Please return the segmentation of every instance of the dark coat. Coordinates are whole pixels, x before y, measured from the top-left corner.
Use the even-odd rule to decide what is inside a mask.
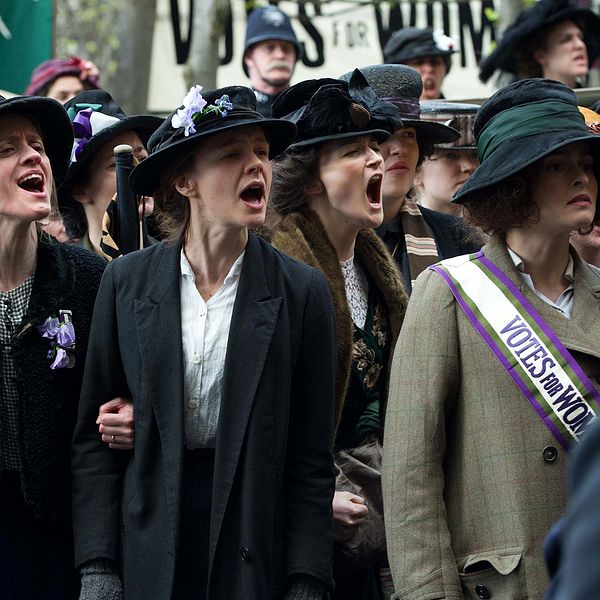
[[[598,500],[600,496],[600,420],[585,434],[580,446],[574,449],[569,471],[569,481],[570,497],[565,517],[554,526],[546,539],[545,548],[546,560],[551,577],[551,586],[546,596],[546,600],[581,600],[597,597],[600,586],[600,572],[598,568],[600,561],[600,516],[598,512]]]
[[[62,244],[47,236],[41,236],[38,246],[36,272],[27,311],[13,341],[13,353],[17,375],[20,400],[20,423],[21,486],[26,504],[37,519],[70,519],[70,452],[72,432],[74,428],[87,348],[88,337],[95,297],[106,262],[96,255],[74,246]],[[50,369],[51,360],[48,359],[49,341],[41,336],[37,329],[50,316],[58,316],[60,309],[71,310],[76,338],[75,363],[74,368]]]
[[[275,247],[295,258],[322,271],[327,278],[334,302],[337,331],[337,348],[338,366],[336,376],[336,424],[339,424],[346,396],[352,363],[352,350],[353,324],[346,295],[344,279],[336,252],[317,214],[307,207],[286,216],[279,224],[272,238],[272,242]],[[364,270],[381,295],[384,303],[390,330],[390,357],[398,337],[408,302],[408,298],[392,259],[382,242],[372,230],[361,230],[356,239],[355,254]],[[389,371],[386,375],[385,390],[381,409],[382,423],[385,412]]]
[[[282,598],[291,574],[309,574],[331,587],[332,503],[334,472],[330,443],[333,429],[335,358],[335,326],[329,290],[321,274],[274,250],[268,243],[251,234],[246,249],[232,318],[225,365],[225,378],[217,440],[209,542],[209,583],[207,596],[213,600]],[[94,315],[78,422],[74,441],[73,480],[76,564],[98,557],[120,561],[126,599],[171,599],[179,530],[186,525],[179,520],[184,443],[183,380],[180,304],[180,246],[162,243],[111,262],[103,278]],[[94,424],[99,405],[115,395],[131,395],[135,412],[135,447],[132,454],[115,453],[100,442]]]
[[[475,252],[481,249],[484,239],[479,241],[471,238],[471,234],[460,217],[432,210],[418,204],[418,208],[431,232],[436,244],[440,260]],[[411,291],[411,281],[416,278],[410,274],[406,254],[406,249],[401,219],[398,215],[391,223],[382,224],[376,231],[391,252],[397,246],[403,250],[394,253],[394,259],[402,275],[406,286],[409,292]]]

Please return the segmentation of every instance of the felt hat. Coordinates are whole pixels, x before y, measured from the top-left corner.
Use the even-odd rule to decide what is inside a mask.
[[[442,56],[446,65],[446,71],[449,72],[451,64],[451,55],[456,52],[455,42],[441,30],[434,30],[430,28],[406,27],[393,33],[383,48],[384,60],[386,64],[404,64],[408,61],[424,57],[435,56]]]
[[[397,107],[402,123],[401,127],[413,127],[417,133],[418,144],[426,144],[449,143],[459,138],[459,133],[450,127],[440,123],[425,121],[421,119],[421,108],[419,100],[422,90],[422,81],[418,71],[402,64],[386,64],[361,67],[360,70],[377,96],[383,101],[393,104]],[[339,78],[346,81],[350,74],[346,73]]]
[[[257,43],[269,40],[279,40],[289,42],[294,46],[296,53],[296,61],[300,57],[301,51],[297,38],[292,26],[290,17],[280,9],[273,5],[255,8],[249,15],[246,30],[246,34],[242,59],[242,67],[247,77],[248,73],[244,58],[247,49]]]
[[[68,59],[62,58],[54,58],[44,61],[33,70],[31,79],[23,95],[35,95],[43,88],[48,85],[61,76],[75,76],[85,83],[88,89],[97,89],[99,86],[99,75],[96,66],[91,62],[76,56],[73,56]]]
[[[55,181],[60,182],[64,176],[68,165],[69,154],[73,141],[73,133],[69,119],[62,105],[54,99],[34,96],[18,96],[7,98],[0,96],[0,115],[16,113],[31,118],[41,131],[45,150],[50,162]]]
[[[71,154],[71,161],[64,184],[68,185],[103,145],[122,133],[129,131],[135,131],[139,135],[142,142],[146,144],[150,136],[163,122],[162,118],[150,115],[143,115],[127,116],[107,91],[99,89],[84,91],[68,101],[64,105],[73,127],[75,138]]]
[[[476,150],[476,145],[473,130],[474,121],[480,106],[476,104],[458,103],[434,100],[432,101],[421,101],[421,117],[422,121],[435,122],[451,127],[459,132],[460,137],[453,142],[436,144],[436,147],[461,149],[468,150]]]
[[[588,128],[577,104],[577,97],[568,86],[552,80],[535,78],[517,81],[503,88],[490,97],[481,107],[475,119],[474,131],[479,159],[481,164],[451,200],[455,203],[463,203],[469,200],[474,192],[479,192],[516,174],[528,166],[563,147],[583,140],[590,143],[596,164],[600,159],[600,136],[593,134]]]
[[[296,124],[298,131],[291,148],[296,149],[310,147],[324,142],[370,135],[381,141],[387,139],[394,130],[402,126],[397,109],[392,105],[379,99],[360,71],[355,69],[348,82],[329,78],[306,80],[291,87],[279,95],[272,107],[273,116],[287,120]]]
[[[256,97],[250,88],[242,86],[231,86],[203,92],[202,86],[197,85],[192,87],[183,100],[183,105],[172,113],[153,134],[148,143],[149,156],[133,169],[129,179],[130,185],[138,194],[152,195],[159,186],[161,174],[177,156],[209,137],[222,132],[245,126],[258,126],[266,131],[269,142],[271,158],[282,152],[294,138],[296,127],[290,122],[267,118],[256,111]]]
[[[530,8],[521,12],[515,21],[506,29],[502,38],[492,53],[480,63],[480,80],[486,83],[497,69],[517,75],[517,60],[516,51],[530,40],[532,36],[542,28],[570,19],[583,23],[584,29],[584,38],[587,48],[589,64],[591,65],[600,53],[600,17],[590,10],[576,6],[568,0],[539,0]]]

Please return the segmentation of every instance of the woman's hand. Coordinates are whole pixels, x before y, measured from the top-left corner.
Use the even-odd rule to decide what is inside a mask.
[[[332,502],[333,510],[333,521],[334,541],[341,542],[349,540],[354,534],[359,526],[364,523],[368,510],[364,498],[346,491],[336,491]]]
[[[133,404],[131,398],[125,398],[117,397],[104,404],[100,408],[99,413],[96,423],[98,424],[103,442],[108,443],[109,447],[113,449],[124,450],[129,450],[133,448],[134,442],[134,417]]]

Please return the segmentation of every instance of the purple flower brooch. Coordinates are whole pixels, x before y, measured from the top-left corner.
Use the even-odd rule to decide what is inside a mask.
[[[43,324],[37,328],[42,337],[47,338],[50,342],[50,347],[47,357],[53,361],[50,366],[51,369],[68,368],[72,368],[75,363],[75,358],[74,354],[76,337],[74,327],[72,321],[72,312],[69,310],[59,310],[59,317],[49,316]]]

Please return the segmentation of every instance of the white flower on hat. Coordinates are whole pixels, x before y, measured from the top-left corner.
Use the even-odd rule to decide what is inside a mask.
[[[453,50],[456,44],[454,40],[450,37],[446,35],[443,30],[439,29],[433,31],[432,37],[435,44],[438,49],[442,51],[446,51]]]

